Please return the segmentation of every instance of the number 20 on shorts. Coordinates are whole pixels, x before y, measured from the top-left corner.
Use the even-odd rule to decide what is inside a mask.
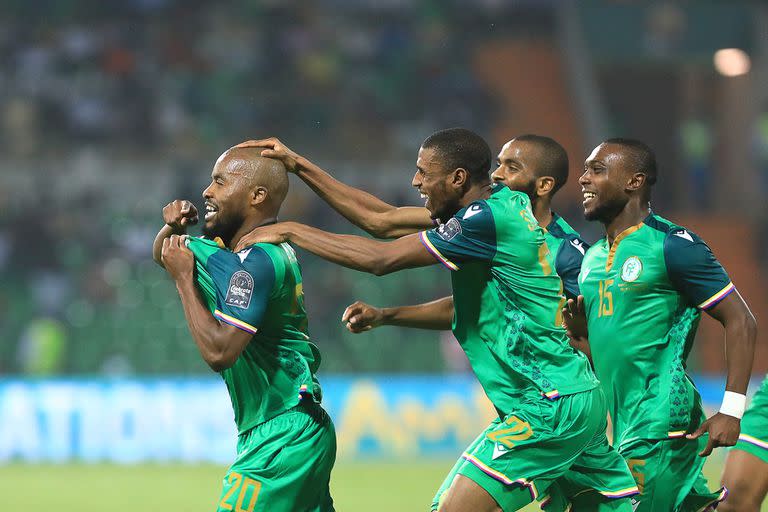
[[[261,483],[253,479],[246,477],[236,472],[232,472],[228,476],[227,484],[231,486],[221,500],[218,507],[222,510],[238,512],[253,512],[256,504],[258,495],[261,488]],[[227,502],[234,493],[238,493],[238,497],[234,507]],[[247,507],[243,508],[243,503],[247,494],[249,489],[252,489],[249,501]]]

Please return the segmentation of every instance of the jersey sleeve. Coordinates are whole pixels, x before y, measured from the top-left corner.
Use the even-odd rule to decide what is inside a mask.
[[[453,271],[459,270],[461,263],[471,261],[491,261],[496,253],[496,231],[494,219],[489,207],[485,201],[478,201],[470,205],[444,224],[434,229],[421,232],[420,237],[421,241],[428,251],[440,262]]]
[[[216,273],[215,282],[217,290],[217,305],[214,315],[217,319],[254,335],[263,319],[275,281],[275,269],[272,261],[263,249],[256,246],[236,254],[229,253],[225,264],[222,264]]]
[[[578,278],[584,256],[589,245],[580,239],[574,237],[563,241],[556,256],[555,265],[556,271],[563,283],[563,288],[567,298],[576,298],[580,293],[579,289]]]
[[[664,253],[667,270],[670,280],[675,288],[692,304],[704,310],[710,309],[734,291],[735,288],[726,272],[707,245],[696,235],[685,229],[678,228],[667,234],[664,245]]]

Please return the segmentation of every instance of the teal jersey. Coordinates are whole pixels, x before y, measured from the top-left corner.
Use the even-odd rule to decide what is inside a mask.
[[[589,249],[584,259],[580,276],[580,289],[584,296],[589,338],[595,370],[608,398],[614,429],[614,444],[618,446],[636,439],[659,439],[681,436],[699,426],[704,416],[699,394],[686,372],[686,362],[703,309],[711,308],[735,289],[730,279],[707,245],[695,234],[652,213],[641,223],[629,228],[618,235],[611,247],[604,238]]]
[[[564,219],[555,213],[552,213],[552,218],[545,231],[545,239],[555,262],[555,270],[563,282],[564,292],[567,298],[576,298],[579,294],[578,277],[585,252],[590,246],[580,238],[579,233],[574,230]]]
[[[595,388],[597,382],[586,358],[570,347],[562,325],[561,308],[563,304],[562,282],[554,270],[554,261],[545,241],[544,231],[535,221],[527,195],[496,185],[489,199],[472,202],[439,228],[420,233],[421,241],[436,258],[451,270],[455,314],[453,322],[453,332],[467,355],[473,369],[490,400],[502,415],[507,414],[523,400],[571,394]]]
[[[321,361],[317,347],[310,341],[304,304],[300,266],[290,245],[257,244],[235,253],[203,238],[190,238],[187,243],[195,258],[195,276],[197,284],[209,309],[215,318],[254,335],[233,366],[220,372],[229,392],[239,433],[241,433],[295,406],[303,399],[313,399],[319,402],[321,398],[320,386],[315,376]]]

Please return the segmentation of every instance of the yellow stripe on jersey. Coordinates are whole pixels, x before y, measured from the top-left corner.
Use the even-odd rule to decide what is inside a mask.
[[[733,291],[735,287],[731,281],[725,287],[708,299],[697,306],[701,309],[706,309],[714,305],[720,301]]]
[[[232,325],[251,334],[255,334],[257,332],[257,328],[241,320],[226,314],[218,310],[215,309],[214,316],[228,324]]]
[[[459,270],[459,267],[444,256],[440,252],[429,240],[425,231],[420,233],[420,238],[422,242],[430,253],[438,259],[442,263],[451,270],[455,271]]]

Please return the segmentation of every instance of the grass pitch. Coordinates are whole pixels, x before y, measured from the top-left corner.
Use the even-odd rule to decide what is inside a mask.
[[[68,464],[64,465],[18,465],[0,466],[0,512],[18,512],[54,510],[58,512],[146,512],[209,512],[214,510],[226,468],[217,466],[146,465],[128,466]],[[399,511],[427,511],[433,494],[454,461],[383,462],[338,462],[333,475],[332,490],[339,512],[362,510],[370,512]],[[712,487],[716,487],[722,467],[723,455],[718,452],[707,464],[705,471]],[[768,504],[764,504],[762,512],[768,512]],[[526,511],[539,509],[529,506]]]

